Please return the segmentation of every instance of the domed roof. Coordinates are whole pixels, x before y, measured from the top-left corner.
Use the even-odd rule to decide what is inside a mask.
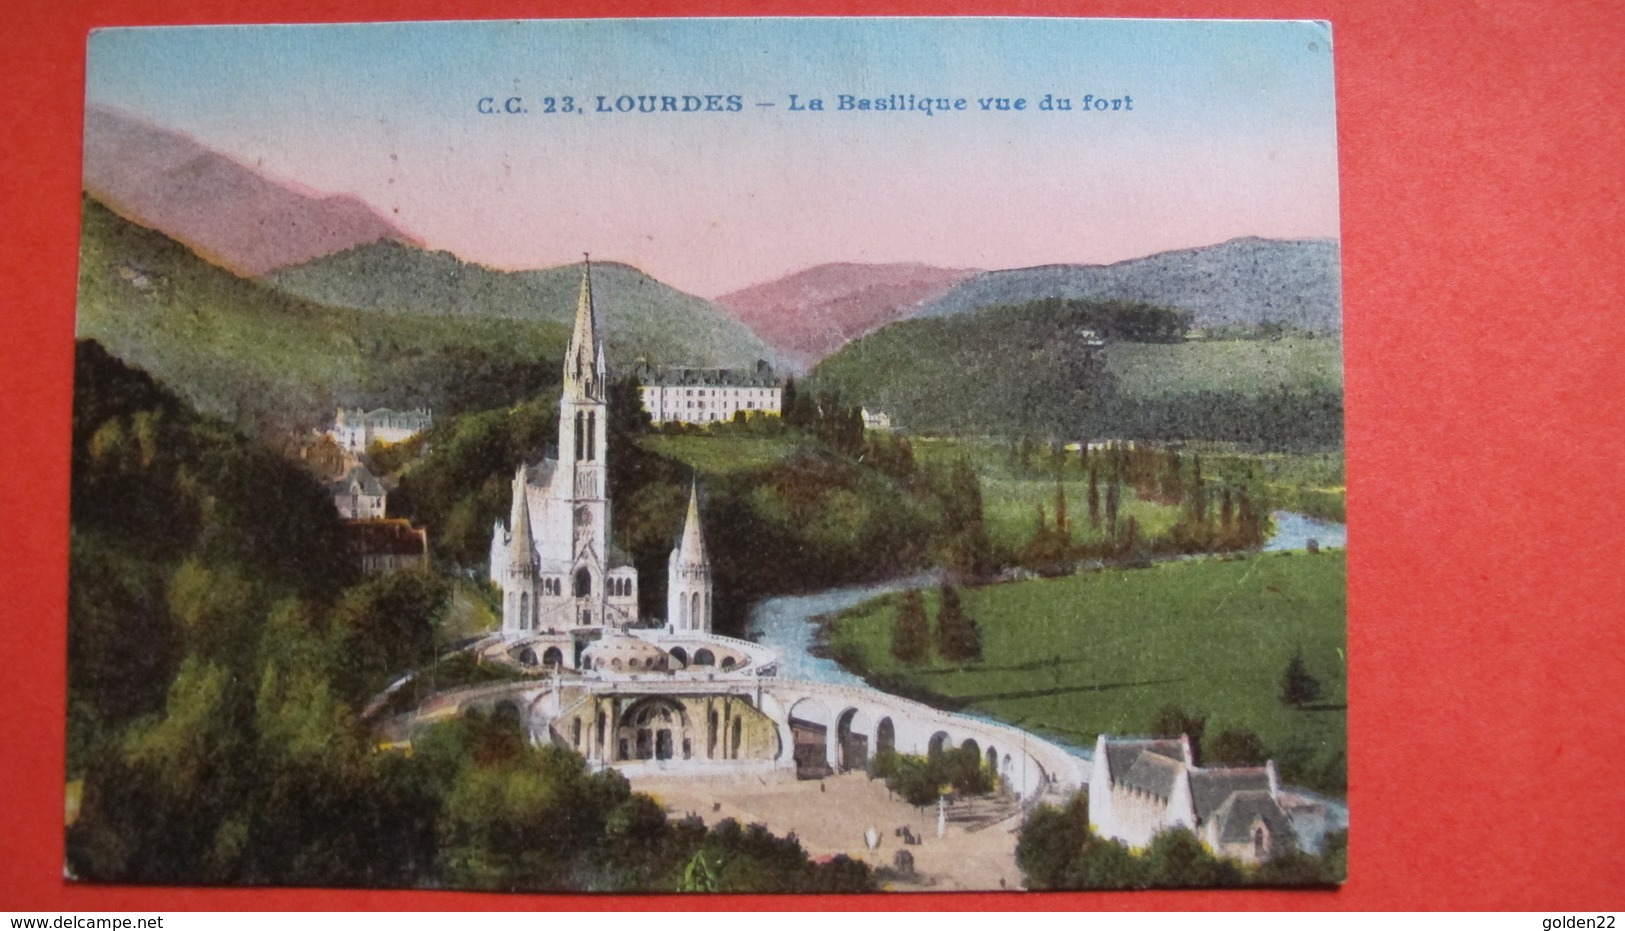
[[[649,670],[663,670],[667,668],[668,655],[660,648],[640,638],[622,633],[608,633],[603,638],[587,647],[583,653],[584,668],[629,672]]]

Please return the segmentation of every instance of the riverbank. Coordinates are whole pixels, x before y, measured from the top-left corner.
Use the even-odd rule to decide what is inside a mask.
[[[1346,562],[1342,553],[1288,551],[1165,562],[1143,569],[1108,569],[1052,579],[1035,579],[961,590],[965,608],[983,632],[983,661],[959,666],[936,659],[910,667],[890,655],[890,633],[900,596],[894,592],[834,611],[819,628],[832,664],[878,688],[945,708],[987,716],[1076,746],[1091,747],[1096,733],[1146,734],[1160,709],[1171,706],[1206,720],[1208,747],[1226,730],[1253,734],[1291,782],[1334,796],[1346,795]],[[1299,649],[1321,690],[1315,701],[1292,707],[1279,701],[1281,675]],[[930,584],[922,586],[928,617],[937,614],[937,594]]]

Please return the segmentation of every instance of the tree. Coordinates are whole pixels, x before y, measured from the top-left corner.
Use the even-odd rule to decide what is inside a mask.
[[[911,665],[926,661],[931,645],[931,635],[922,598],[918,590],[910,589],[904,593],[893,623],[891,645],[891,654],[899,661]]]
[[[1234,862],[1213,856],[1190,829],[1181,827],[1160,832],[1153,839],[1145,854],[1150,884],[1159,887],[1214,887],[1239,885],[1242,877],[1239,869]]]
[[[1092,529],[1098,529],[1101,521],[1100,505],[1101,505],[1098,483],[1098,468],[1091,463],[1089,470],[1088,504],[1090,525]]]
[[[1056,530],[1065,538],[1069,540],[1070,536],[1067,521],[1067,513],[1064,486],[1060,471],[1057,470],[1055,507],[1056,513]]]
[[[1262,765],[1268,757],[1268,753],[1257,733],[1243,729],[1226,729],[1219,734],[1210,745],[1210,762],[1215,765],[1224,766],[1255,766]]]
[[[1304,661],[1301,646],[1295,651],[1281,677],[1281,702],[1299,708],[1320,698],[1321,688],[1319,681],[1310,674]]]
[[[1016,849],[1016,859],[1027,888],[1035,890],[1053,890],[1069,888],[1067,880],[1074,863],[1091,837],[1086,800],[1081,793],[1072,798],[1064,809],[1044,804],[1032,812],[1021,826]]]
[[[1243,546],[1257,546],[1263,544],[1263,537],[1261,521],[1245,488],[1241,488],[1238,493],[1236,528],[1237,534]]]
[[[1115,538],[1117,531],[1121,492],[1121,480],[1114,475],[1108,482],[1105,510],[1105,518],[1109,536]]]
[[[937,620],[937,645],[939,653],[945,661],[959,663],[982,660],[983,647],[981,634],[975,620],[963,611],[957,590],[950,586],[944,586],[941,590],[941,597]]]
[[[1183,736],[1189,739],[1194,763],[1200,764],[1202,759],[1201,746],[1207,718],[1171,705],[1159,709],[1151,723],[1151,736],[1162,738],[1175,738]]]

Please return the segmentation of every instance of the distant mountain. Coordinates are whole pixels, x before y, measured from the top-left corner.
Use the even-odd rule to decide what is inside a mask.
[[[896,322],[845,346],[819,364],[808,379],[813,391],[836,390],[849,401],[889,413],[900,428],[910,432],[1010,436],[1227,441],[1277,449],[1334,448],[1342,444],[1341,339],[1329,335],[1159,343],[1097,340],[1088,304],[1041,300],[1022,305]]]
[[[810,365],[849,342],[895,320],[911,316],[918,305],[947,293],[951,288],[979,272],[972,269],[950,269],[911,263],[887,264],[834,263],[816,266],[767,283],[755,285],[718,297],[715,302],[739,318],[756,333],[797,363]]]
[[[919,309],[918,317],[950,316],[996,306],[1020,304],[1045,297],[1146,302],[1189,311],[1197,327],[1246,326],[1274,323],[1326,334],[1341,331],[1339,244],[1333,240],[1277,240],[1241,238],[1210,246],[1168,252],[1108,265],[1055,265],[984,273],[966,281]]]
[[[177,240],[208,260],[248,277],[376,240],[414,241],[412,237],[356,197],[318,193],[295,183],[276,179],[177,132],[165,129],[106,107],[89,105],[85,125],[84,190],[115,212]]]
[[[263,280],[284,292],[325,304],[396,316],[542,320],[568,324],[574,317],[581,275],[580,265],[516,272],[502,271],[463,261],[451,254],[382,240],[274,273]],[[778,355],[744,325],[708,301],[672,288],[623,263],[594,262],[592,271],[595,300],[612,362],[645,359],[655,365],[748,366],[760,359],[776,360]]]
[[[137,225],[87,197],[82,216],[77,336],[97,340],[113,355],[152,374],[199,409],[234,420],[245,428],[278,431],[311,426],[331,416],[335,404],[402,407],[431,406],[439,413],[502,405],[541,393],[556,382],[569,328],[555,323],[521,320],[402,317],[322,306],[232,274],[159,232]]]

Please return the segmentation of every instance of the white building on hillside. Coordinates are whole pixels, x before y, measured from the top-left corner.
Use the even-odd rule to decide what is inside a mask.
[[[766,361],[759,361],[754,369],[683,368],[647,369],[640,372],[640,394],[644,407],[656,424],[671,422],[702,424],[731,420],[736,413],[780,415],[784,385]]]
[[[428,429],[432,424],[432,411],[422,408],[409,411],[397,411],[385,408],[368,411],[341,408],[336,413],[334,423],[325,433],[341,446],[352,453],[363,453],[375,442],[390,444],[402,442]]]

